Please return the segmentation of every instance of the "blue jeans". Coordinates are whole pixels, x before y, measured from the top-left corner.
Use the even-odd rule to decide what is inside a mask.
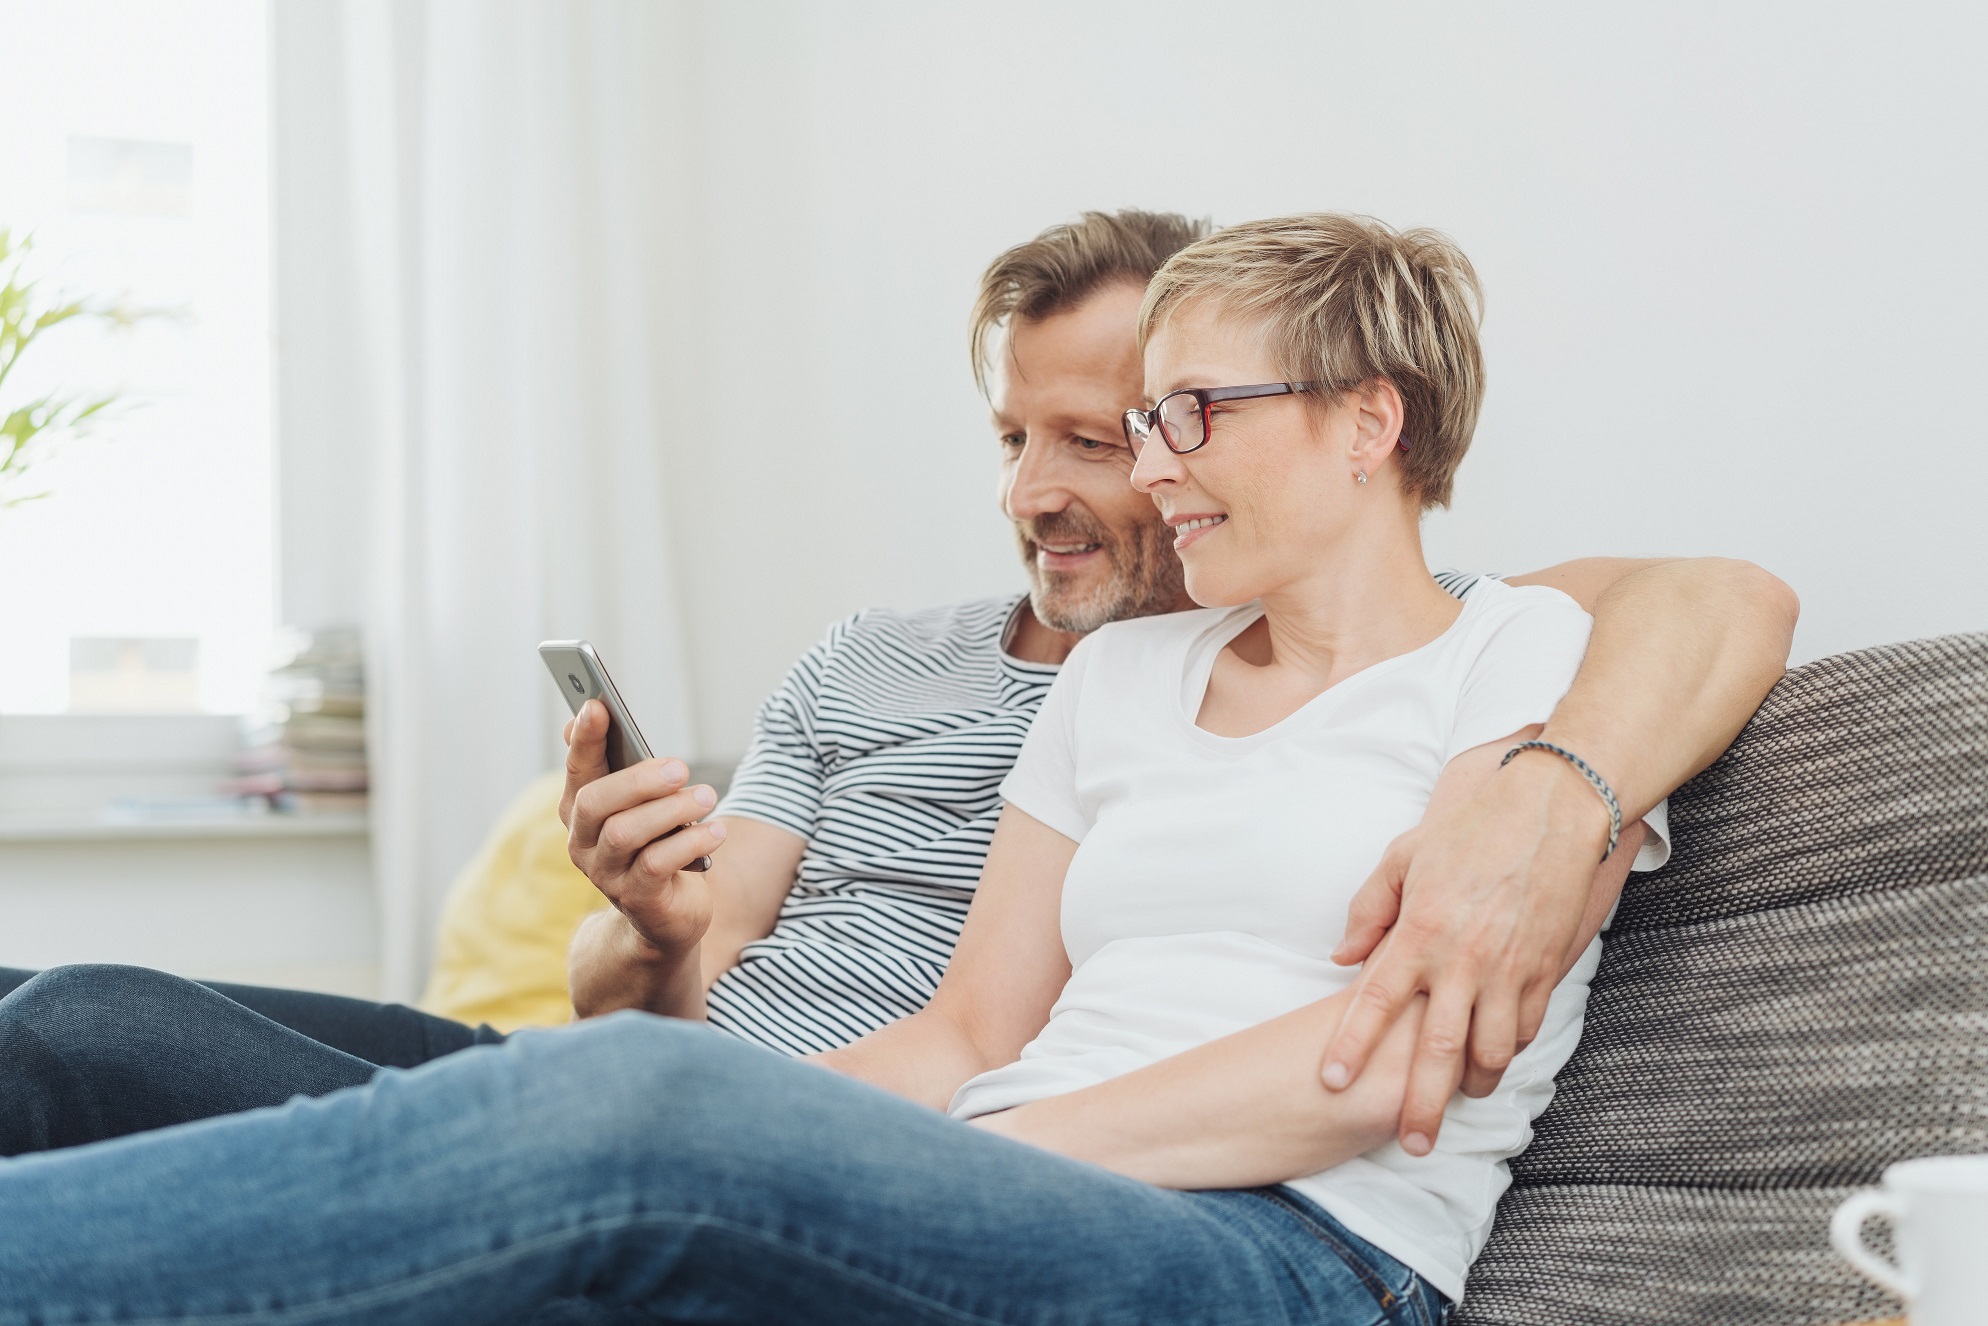
[[[368,1081],[380,1067],[413,1067],[470,1046],[503,1039],[490,1027],[471,1027],[400,1006],[298,991],[227,985],[207,986],[136,966],[87,965],[56,968],[40,974],[0,967],[0,1156],[71,1146],[284,1102],[297,1095],[319,1095]]]
[[[524,1033],[322,1097],[0,1162],[0,1322],[477,1323],[569,1319],[771,1323],[1126,1323],[1321,1323],[1431,1326],[1443,1302],[1404,1267],[1286,1189],[1186,1193],[1163,1190],[986,1133],[865,1085],[687,1023],[626,1013],[569,1028]]]

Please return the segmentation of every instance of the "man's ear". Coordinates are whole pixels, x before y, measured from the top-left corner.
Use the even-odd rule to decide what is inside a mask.
[[[1355,427],[1348,459],[1350,469],[1375,476],[1399,454],[1396,449],[1405,425],[1405,406],[1400,393],[1391,381],[1381,378],[1362,385],[1347,394],[1347,404],[1353,407]]]

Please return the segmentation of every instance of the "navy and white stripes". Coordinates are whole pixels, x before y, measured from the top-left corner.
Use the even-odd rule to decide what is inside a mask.
[[[798,879],[770,936],[744,948],[739,965],[716,982],[707,1001],[711,1024],[748,1040],[795,1054],[833,1048],[924,1006],[951,956],[1001,808],[999,788],[1058,669],[1006,656],[1000,647],[1019,595],[907,613],[873,609],[838,624],[801,659],[761,709],[751,746],[718,813],[768,821],[808,840]]]

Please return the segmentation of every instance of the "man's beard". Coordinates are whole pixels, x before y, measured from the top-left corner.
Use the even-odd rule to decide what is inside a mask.
[[[1184,594],[1184,571],[1172,548],[1173,531],[1157,519],[1143,523],[1129,535],[1115,535],[1084,508],[1074,507],[1015,524],[1017,539],[1031,582],[1030,604],[1037,619],[1054,630],[1084,635],[1109,622],[1167,612],[1179,606]],[[1087,588],[1080,585],[1077,577],[1040,568],[1035,554],[1041,544],[1095,544],[1110,561],[1111,573],[1102,584]]]

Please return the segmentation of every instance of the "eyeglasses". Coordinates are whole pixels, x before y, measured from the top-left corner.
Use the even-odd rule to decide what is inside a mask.
[[[1206,444],[1212,430],[1209,406],[1216,402],[1286,395],[1318,390],[1316,382],[1287,382],[1222,388],[1186,388],[1167,394],[1151,410],[1129,409],[1122,416],[1122,426],[1129,448],[1136,459],[1147,439],[1157,431],[1168,448],[1176,454],[1189,454]],[[1410,448],[1405,436],[1398,439],[1396,447],[1405,454]]]
[[[1167,394],[1151,410],[1129,409],[1123,415],[1122,426],[1129,447],[1136,458],[1147,439],[1157,432],[1167,447],[1176,454],[1190,453],[1205,445],[1211,433],[1210,404],[1217,402],[1293,394],[1316,389],[1314,382],[1287,382],[1218,388],[1186,388]]]

